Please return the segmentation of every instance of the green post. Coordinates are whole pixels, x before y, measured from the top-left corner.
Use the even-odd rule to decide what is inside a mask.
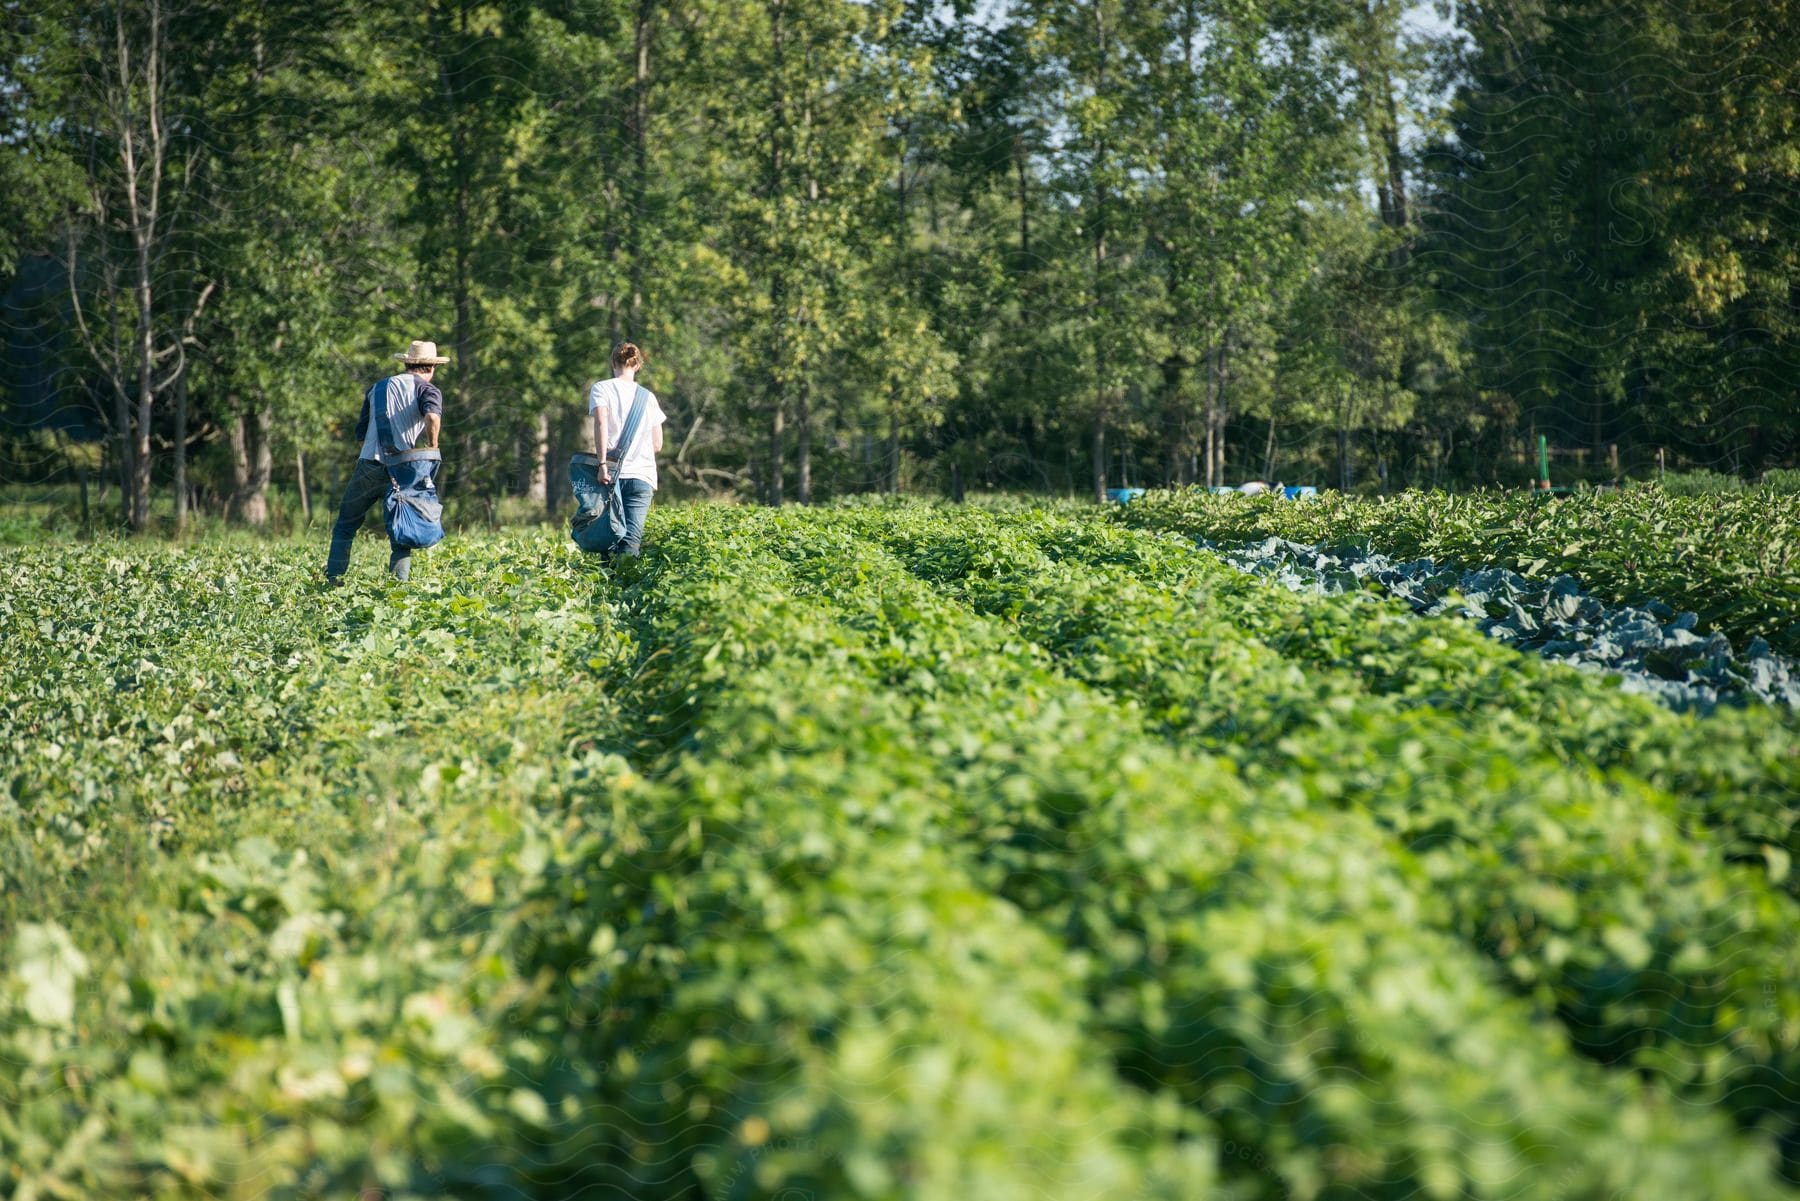
[[[1538,439],[1538,445],[1540,469],[1540,478],[1546,485],[1549,481],[1547,435],[1540,433]]]

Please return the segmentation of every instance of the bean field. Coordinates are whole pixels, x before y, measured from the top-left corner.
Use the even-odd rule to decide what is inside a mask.
[[[1609,499],[1293,503],[1155,494],[1124,507],[857,502],[829,508],[658,507],[640,559],[602,567],[555,530],[456,531],[395,586],[363,545],[346,589],[320,587],[321,542],[216,539],[179,546],[120,540],[5,547],[0,596],[0,1196],[20,1198],[1115,1198],[1744,1199],[1800,1196],[1800,723],[1781,692],[1800,634],[1795,502],[1648,494]],[[1215,550],[1268,538],[1553,580],[1544,602],[1587,624],[1513,645],[1490,628],[1521,589],[1468,613],[1463,577],[1413,604],[1400,585],[1297,587]],[[1620,667],[1583,649],[1622,641],[1619,605],[1664,623],[1665,642]],[[1700,707],[1622,686],[1635,671],[1712,691]]]

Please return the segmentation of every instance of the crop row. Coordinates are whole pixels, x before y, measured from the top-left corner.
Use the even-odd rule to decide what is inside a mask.
[[[1761,708],[1720,710],[1703,722],[1622,692],[1602,679],[1521,656],[1456,619],[1419,620],[1394,603],[1290,594],[1222,570],[1212,559],[1180,543],[1107,526],[1054,518],[1018,519],[1009,525],[1053,562],[1066,563],[1112,628],[1149,641],[1145,653],[1179,656],[1179,631],[1201,629],[1195,605],[1211,597],[1270,649],[1355,701],[1359,715],[1383,709],[1428,707],[1471,730],[1486,729],[1522,754],[1542,751],[1568,763],[1636,776],[1667,796],[1658,800],[1726,833],[1730,856],[1766,864],[1774,881],[1800,889],[1793,861],[1800,852],[1800,735],[1778,713]],[[1104,597],[1114,589],[1157,596],[1140,624],[1119,611],[1108,613]],[[1242,728],[1260,711],[1255,697],[1233,696],[1231,747],[1259,741]],[[1159,674],[1161,685],[1191,691],[1195,673],[1190,669]],[[1290,708],[1262,722],[1266,740],[1283,732],[1279,721],[1300,719]],[[1178,717],[1184,731],[1204,733],[1204,724],[1188,710]],[[950,555],[968,542],[955,538]]]
[[[1123,566],[1058,563],[1042,550],[1045,541],[1076,557],[1154,563],[1165,548],[1143,535],[1089,529],[1065,521],[907,519],[885,514],[859,527],[888,541],[916,571],[945,584],[979,611],[1004,617],[1080,679],[1138,700],[1176,741],[1198,740],[1238,757],[1255,786],[1302,789],[1309,799],[1367,810],[1425,856],[1444,924],[1496,957],[1521,986],[1553,997],[1579,1045],[1605,1060],[1631,1060],[1699,1097],[1720,1099],[1746,1123],[1774,1119],[1790,1130],[1800,1104],[1791,1084],[1800,1068],[1800,983],[1789,951],[1796,904],[1723,860],[1716,846],[1684,829],[1673,799],[1620,772],[1606,780],[1559,760],[1525,722],[1482,720],[1481,711],[1402,707],[1359,690],[1356,678],[1313,665],[1303,674],[1252,636],[1255,629],[1297,629],[1235,602],[1222,568],[1187,573],[1180,584],[1147,584]]]
[[[1720,630],[1742,648],[1759,635],[1784,654],[1800,654],[1800,495],[1761,490],[1730,496],[1671,496],[1650,488],[1617,493],[1554,499],[1506,493],[1445,494],[1411,492],[1379,500],[1331,495],[1303,504],[1189,491],[1149,494],[1127,506],[1118,518],[1126,524],[1226,543],[1278,536],[1306,544],[1334,545],[1353,538],[1397,560],[1419,557],[1469,567],[1503,567],[1540,580],[1567,573],[1600,598],[1629,605],[1656,601],[1698,613],[1703,628]]]
[[[901,774],[912,791],[922,768],[939,774],[943,798],[923,812],[949,824],[992,886],[1092,959],[1088,984],[1125,1074],[1194,1102],[1248,1158],[1251,1178],[1304,1195],[1328,1187],[1482,1195],[1586,1195],[1604,1180],[1632,1195],[1638,1165],[1700,1152],[1676,1123],[1641,1144],[1630,1129],[1658,1112],[1623,1079],[1580,1065],[1526,1007],[1500,998],[1480,961],[1420,923],[1430,887],[1418,864],[1363,813],[1309,809],[1301,796],[1253,796],[1221,761],[1187,754],[1146,736],[1138,714],[1068,679],[1001,625],[941,601],[891,557],[828,520],[812,519],[784,538],[767,531],[755,544],[795,562],[796,584],[838,606],[841,624],[865,634],[866,646],[843,651],[868,674],[863,702],[832,689],[815,705],[805,691],[787,697],[789,727],[831,730],[868,770]],[[716,658],[762,642],[749,631],[693,653]],[[816,668],[794,677],[793,688],[818,678]],[[940,837],[909,828],[909,841]]]

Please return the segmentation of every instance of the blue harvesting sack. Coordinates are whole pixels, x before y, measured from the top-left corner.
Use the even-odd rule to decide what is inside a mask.
[[[598,459],[593,455],[577,454],[571,458],[569,469],[570,482],[578,508],[571,520],[571,537],[582,550],[592,552],[608,551],[624,540],[628,529],[617,474],[610,484],[601,484],[598,477]]]
[[[413,549],[423,549],[434,545],[443,539],[442,508],[435,485],[435,475],[441,463],[440,453],[433,449],[409,451],[388,457],[386,464],[392,485],[385,501],[385,522],[390,538],[396,545]]]

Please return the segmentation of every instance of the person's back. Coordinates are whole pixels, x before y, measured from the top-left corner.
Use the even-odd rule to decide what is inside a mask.
[[[363,436],[360,459],[386,463],[387,458],[379,438],[382,423],[375,418],[374,406],[381,403],[397,451],[412,450],[425,433],[432,415],[442,415],[442,394],[428,378],[413,370],[407,370],[376,382],[365,395],[363,415],[358,424]]]

